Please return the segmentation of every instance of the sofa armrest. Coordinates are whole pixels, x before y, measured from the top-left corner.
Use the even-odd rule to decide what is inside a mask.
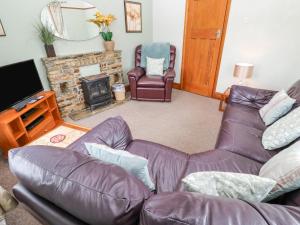
[[[112,148],[121,150],[125,150],[132,140],[132,135],[130,129],[125,121],[120,117],[113,117],[115,118],[110,118],[98,125],[90,131],[67,147],[67,148],[83,153],[87,154],[87,151],[85,147],[85,143],[88,142],[108,145]]]
[[[141,67],[137,67],[133,69],[127,73],[128,77],[131,78],[135,78],[137,82],[144,74],[145,76],[145,69]]]
[[[236,103],[246,105],[254,108],[259,109],[266,105],[277,92],[277,91],[266,90],[262,89],[251,88],[251,87],[233,85],[231,88],[229,99],[229,103]]]
[[[169,69],[165,71],[164,75],[164,79],[165,83],[168,79],[170,80],[174,80],[174,79],[176,75],[175,70],[173,69]]]
[[[138,179],[120,167],[99,160],[81,153],[51,146],[27,146],[10,151],[9,156],[9,161],[10,169],[22,185],[31,192],[50,202],[78,219],[88,224],[94,224],[119,225],[123,224],[130,225],[136,225],[144,202],[152,194],[144,184]],[[38,207],[33,211],[39,214]],[[23,202],[27,205],[33,205],[29,203]],[[37,199],[30,199],[34,201]],[[59,223],[54,224],[59,225]]]
[[[295,224],[300,224],[300,208],[287,206],[274,205],[263,203],[258,203],[254,204],[234,199],[208,196],[197,193],[179,192],[173,193],[164,193],[153,196],[145,203],[141,215],[141,221],[140,225],[222,225],[265,225],[272,224],[276,225]]]

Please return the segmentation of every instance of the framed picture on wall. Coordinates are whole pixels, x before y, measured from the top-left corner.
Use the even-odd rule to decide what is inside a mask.
[[[0,21],[0,36],[6,36],[5,31],[2,24],[1,19]]]
[[[126,30],[127,33],[141,33],[142,31],[142,4],[138,2],[126,1],[124,1],[125,14]]]

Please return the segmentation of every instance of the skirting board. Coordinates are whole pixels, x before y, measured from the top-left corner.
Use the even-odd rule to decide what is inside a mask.
[[[181,90],[181,84],[179,83],[173,83],[173,88],[176,89]]]
[[[218,92],[214,92],[212,97],[215,99],[221,100],[222,99],[223,99],[224,94]]]
[[[173,88],[176,89],[181,90],[181,84],[179,83],[173,83]],[[124,86],[126,87],[125,88],[126,92],[129,92],[130,90],[130,85],[128,84]]]
[[[223,97],[224,94],[218,92],[214,92],[212,98],[220,100],[224,98]],[[181,84],[179,83],[173,83],[173,88],[176,89],[181,90]],[[126,85],[125,86],[126,92],[129,92],[130,90],[130,85],[128,84]]]

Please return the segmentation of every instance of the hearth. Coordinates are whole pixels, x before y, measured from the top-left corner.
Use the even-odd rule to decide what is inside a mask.
[[[85,77],[80,79],[83,91],[85,102],[88,107],[92,110],[100,106],[103,106],[111,103],[112,99],[109,76],[106,74],[99,74],[101,75],[96,75]]]

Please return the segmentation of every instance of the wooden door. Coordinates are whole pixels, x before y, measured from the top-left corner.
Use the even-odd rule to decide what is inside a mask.
[[[182,75],[182,89],[191,92],[205,96],[212,96],[215,88],[215,84],[219,67],[225,34],[230,3],[230,0],[187,0],[187,6],[184,45]]]

